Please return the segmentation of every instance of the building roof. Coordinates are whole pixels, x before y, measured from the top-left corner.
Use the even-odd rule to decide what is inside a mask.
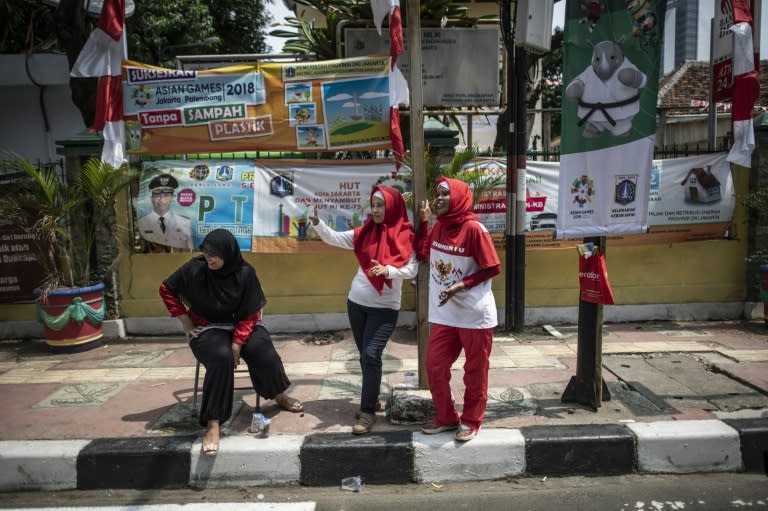
[[[708,112],[709,96],[708,86],[710,78],[710,69],[709,62],[686,60],[659,81],[658,108],[667,111],[668,115],[688,115]],[[755,104],[755,111],[768,111],[768,60],[762,60],[760,64],[760,95]],[[731,101],[718,105],[718,111],[731,111]]]
[[[689,172],[681,183],[681,186],[686,184],[689,178],[693,174],[697,181],[702,187],[703,189],[708,190],[713,187],[720,186],[720,182],[714,175],[703,168],[694,168],[689,170]]]

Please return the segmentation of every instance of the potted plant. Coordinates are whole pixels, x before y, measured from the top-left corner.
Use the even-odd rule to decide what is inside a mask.
[[[12,182],[3,185],[7,191],[0,198],[0,213],[33,238],[35,255],[43,270],[39,288],[35,291],[37,302],[37,315],[45,330],[47,342],[53,351],[80,351],[100,345],[103,334],[102,323],[106,309],[104,298],[104,278],[117,256],[108,264],[99,264],[94,252],[97,245],[105,243],[105,236],[116,239],[117,233],[113,218],[114,202],[118,194],[133,181],[138,173],[126,165],[116,168],[96,158],[89,159],[71,176],[60,175],[55,166],[37,167],[24,158],[12,153],[2,154]]]
[[[758,267],[760,296],[763,303],[765,321],[768,326],[768,231],[766,227],[768,223],[768,186],[759,186],[744,197],[743,203],[747,208],[752,222],[755,227],[754,235],[750,245],[751,251],[746,260],[751,268]]]

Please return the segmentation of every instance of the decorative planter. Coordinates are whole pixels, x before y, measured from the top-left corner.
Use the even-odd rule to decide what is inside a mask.
[[[83,288],[65,288],[52,291],[47,297],[45,301],[38,300],[37,307],[37,315],[44,328],[47,343],[52,351],[58,353],[70,353],[88,350],[102,345],[103,330],[102,325],[106,308],[104,297],[104,283],[99,283],[95,285]],[[35,290],[35,294],[39,296],[40,290]]]
[[[764,306],[764,320],[768,326],[768,264],[764,264],[759,267],[759,269],[761,284],[760,296]]]

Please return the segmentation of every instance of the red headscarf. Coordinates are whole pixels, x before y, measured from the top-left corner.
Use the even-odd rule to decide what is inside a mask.
[[[414,230],[408,219],[405,201],[399,191],[391,187],[383,186],[375,186],[372,190],[370,199],[372,203],[374,193],[379,192],[383,195],[385,204],[385,214],[384,221],[380,224],[375,223],[371,217],[360,227],[354,230],[354,251],[361,268],[365,271],[367,277],[376,290],[381,294],[385,284],[391,288],[391,280],[381,276],[374,276],[369,273],[372,258],[383,265],[390,265],[399,268],[406,264],[414,250]]]
[[[471,210],[473,203],[472,189],[463,181],[456,179],[441,177],[436,181],[436,190],[439,190],[441,183],[446,182],[450,191],[450,199],[449,208],[446,213],[437,216],[437,222],[441,223],[447,230],[452,230],[469,220],[480,220]]]

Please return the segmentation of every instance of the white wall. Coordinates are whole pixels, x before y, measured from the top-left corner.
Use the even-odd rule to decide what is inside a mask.
[[[82,132],[86,129],[79,112],[71,100],[68,63],[65,55],[39,53],[28,56],[24,54],[11,55],[7,54],[0,55],[0,139],[0,149],[13,151],[33,161],[48,161],[58,159],[55,150],[55,142]],[[35,83],[44,86],[41,103],[41,90]],[[49,132],[45,127],[45,115],[49,124]]]

